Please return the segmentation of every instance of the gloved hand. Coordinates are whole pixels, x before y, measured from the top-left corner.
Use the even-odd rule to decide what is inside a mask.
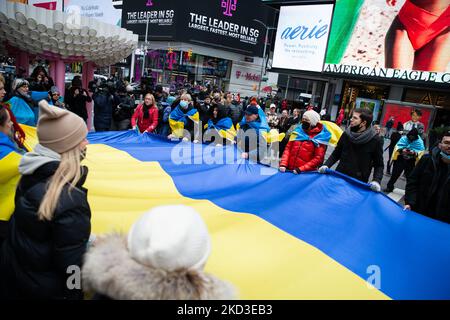
[[[301,172],[302,171],[298,168],[295,168],[293,171],[294,174],[300,174]]]
[[[381,192],[381,187],[379,183],[375,181],[371,181],[373,182],[370,182],[370,186],[371,190],[377,192]]]
[[[328,166],[324,165],[322,166],[318,169],[319,173],[323,174],[326,173],[326,170],[329,169]]]
[[[284,173],[285,171],[286,173],[286,167],[281,167],[280,166],[279,171]]]

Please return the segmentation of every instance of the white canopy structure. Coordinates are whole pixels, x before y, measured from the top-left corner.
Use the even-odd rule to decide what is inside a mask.
[[[38,55],[51,60],[62,60],[66,62],[92,62],[99,66],[111,65],[129,56],[138,46],[138,35],[132,33],[131,31],[90,18],[83,17],[78,14],[69,14],[59,11],[53,11],[24,4],[2,0],[0,4],[0,44],[7,42],[6,47],[10,46],[25,52]]]

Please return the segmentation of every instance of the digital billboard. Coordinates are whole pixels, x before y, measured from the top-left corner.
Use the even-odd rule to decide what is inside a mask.
[[[336,0],[325,65],[324,72],[360,76],[378,77],[392,79],[420,82],[441,83],[450,83],[450,6],[448,0],[340,0]]]
[[[280,8],[280,12],[275,43],[273,63],[272,67],[276,68],[300,70],[322,72],[329,34],[330,24],[333,8],[333,4],[325,4],[323,5],[314,5],[284,6]]]
[[[122,27],[137,33],[142,40],[145,36],[148,20],[148,41],[180,41],[253,56],[262,56],[265,31],[263,24],[271,27],[276,17],[275,10],[262,4],[260,0],[201,0],[186,2],[171,0],[140,0],[123,2],[122,19]]]
[[[72,13],[78,14],[84,17],[90,18],[94,18],[103,22],[121,27],[121,10],[114,7],[112,0],[98,0],[94,1],[90,0],[65,0],[64,5],[64,11],[69,14]]]

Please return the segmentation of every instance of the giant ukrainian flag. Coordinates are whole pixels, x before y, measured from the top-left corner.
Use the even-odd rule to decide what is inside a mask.
[[[207,271],[233,283],[239,291],[239,298],[248,299],[450,299],[450,225],[433,220],[413,212],[407,212],[383,194],[372,192],[367,185],[334,172],[327,175],[312,173],[296,175],[278,173],[260,165],[237,161],[233,164],[216,163],[234,146],[221,148],[172,142],[149,134],[139,135],[133,131],[89,134],[88,158],[85,163],[90,169],[86,186],[89,190],[89,201],[91,205],[93,232],[99,234],[115,231],[126,232],[143,212],[154,206],[168,204],[183,204],[191,206],[200,212],[206,222],[212,238],[212,254],[206,266]]]

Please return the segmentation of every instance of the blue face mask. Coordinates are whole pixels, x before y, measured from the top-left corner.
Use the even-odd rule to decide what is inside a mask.
[[[442,157],[443,158],[450,161],[450,155],[445,153],[442,151],[440,153]]]
[[[188,107],[189,103],[187,101],[183,100],[180,101],[180,106],[184,109],[186,109]]]

